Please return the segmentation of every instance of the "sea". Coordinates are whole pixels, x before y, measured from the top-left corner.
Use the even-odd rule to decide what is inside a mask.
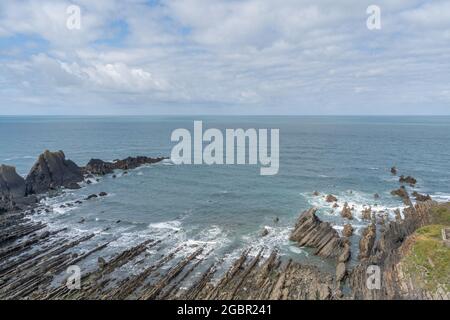
[[[31,219],[44,222],[54,229],[66,228],[74,237],[86,233],[96,233],[94,244],[109,242],[105,255],[113,256],[148,239],[161,240],[161,247],[150,254],[160,255],[178,248],[177,254],[186,255],[201,246],[205,248],[205,255],[212,262],[220,261],[223,271],[247,248],[254,256],[262,250],[265,256],[275,249],[283,256],[297,261],[313,264],[325,269],[334,267],[330,261],[316,257],[311,250],[299,247],[288,239],[300,212],[316,206],[320,218],[331,223],[339,233],[348,221],[340,217],[340,211],[325,201],[325,194],[335,195],[341,208],[346,201],[354,210],[352,245],[356,247],[362,230],[368,223],[361,219],[361,211],[369,205],[374,211],[394,218],[394,209],[403,207],[402,201],[389,192],[399,187],[398,177],[391,174],[390,167],[397,166],[399,174],[414,176],[419,181],[412,190],[431,195],[435,201],[450,201],[450,117],[428,116],[183,116],[0,116],[0,163],[16,166],[18,173],[25,177],[41,152],[47,149],[52,151],[63,150],[67,157],[82,167],[92,158],[111,161],[131,156],[169,156],[175,143],[170,140],[174,129],[183,128],[193,131],[194,120],[203,121],[204,129],[280,129],[280,162],[278,175],[262,176],[258,165],[175,165],[168,159],[159,163],[124,172],[116,172],[117,178],[107,175],[90,184],[83,183],[80,190],[65,190],[41,200],[51,211],[32,215]],[[61,206],[68,202],[85,199],[89,194],[107,192],[108,196],[86,201],[72,207]],[[264,229],[268,230],[268,235],[261,234]],[[131,269],[124,273],[138,272]]]

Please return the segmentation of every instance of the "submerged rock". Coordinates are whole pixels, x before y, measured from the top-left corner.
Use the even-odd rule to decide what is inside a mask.
[[[330,202],[329,203],[333,202],[337,202],[338,200],[336,197],[331,194],[330,194],[326,196],[326,202]]]
[[[76,183],[83,181],[81,170],[72,160],[66,160],[65,155],[63,151],[53,152],[47,150],[42,154],[40,155],[37,161],[32,168],[26,179],[26,190],[27,194],[37,194],[44,193],[52,189],[56,189],[59,187],[68,187]]]
[[[88,196],[85,200],[90,200],[96,198],[97,198],[99,197],[95,194],[92,194]]]
[[[392,176],[393,175],[397,175],[397,168],[394,166],[393,166],[390,171],[391,171]]]

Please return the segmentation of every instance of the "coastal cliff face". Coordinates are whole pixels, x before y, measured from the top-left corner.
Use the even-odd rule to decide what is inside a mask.
[[[426,250],[420,249],[423,245],[420,235],[428,228],[439,230],[449,226],[448,219],[450,211],[445,213],[446,219],[437,222],[444,224],[434,224],[436,220],[435,212],[441,205],[433,201],[425,201],[409,207],[404,210],[404,219],[389,223],[379,237],[372,250],[368,250],[361,257],[361,262],[354,268],[349,277],[349,283],[352,289],[354,298],[361,299],[450,299],[449,277],[450,271],[449,250],[438,237],[434,232],[433,245]],[[375,266],[381,267],[381,289],[369,289],[366,284],[368,266]],[[439,274],[442,278],[427,278],[436,268],[440,269]],[[420,259],[429,265],[430,270],[426,270],[427,266],[420,266]],[[422,257],[417,257],[417,250],[421,250]],[[360,242],[367,241],[364,236]],[[415,245],[419,247],[414,252]]]
[[[10,166],[2,165],[0,167],[0,212],[4,211],[13,210],[16,206],[16,201],[20,201],[25,195],[26,187],[25,180],[20,176],[16,172],[15,168]]]

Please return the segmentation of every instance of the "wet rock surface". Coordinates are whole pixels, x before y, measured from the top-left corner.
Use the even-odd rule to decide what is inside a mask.
[[[113,162],[106,162],[102,160],[98,159],[91,159],[88,163],[83,169],[83,173],[87,174],[101,175],[112,174],[116,170],[129,170],[137,168],[143,165],[157,163],[162,161],[168,158],[162,157],[153,158],[144,156],[139,156],[135,157],[129,157],[125,159],[121,160],[116,160]],[[126,174],[126,172],[123,173]]]

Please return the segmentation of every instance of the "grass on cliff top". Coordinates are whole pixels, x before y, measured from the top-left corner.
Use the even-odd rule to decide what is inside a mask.
[[[446,291],[450,291],[450,249],[443,244],[441,231],[445,226],[441,224],[438,225],[428,225],[417,230],[415,234],[415,240],[404,260],[406,268],[406,272],[413,278],[418,281],[423,288],[434,293],[439,286],[443,286]]]
[[[448,226],[450,226],[450,203],[448,202],[446,203],[438,204],[431,209],[431,215],[432,223],[434,224],[438,224]]]

